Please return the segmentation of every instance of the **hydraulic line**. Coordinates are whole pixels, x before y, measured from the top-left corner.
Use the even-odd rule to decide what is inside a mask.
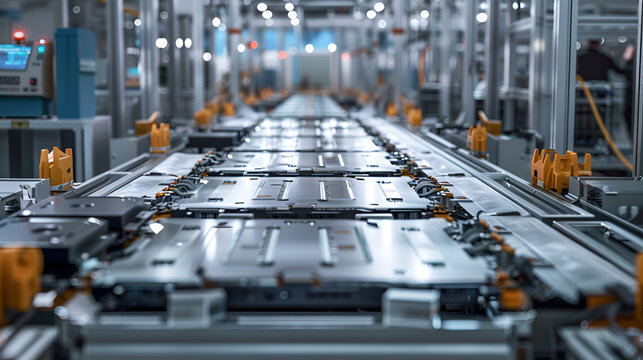
[[[612,150],[623,164],[631,171],[633,171],[633,166],[625,157],[618,148],[614,142],[612,138],[608,132],[604,124],[601,116],[595,104],[594,99],[581,76],[577,74],[576,79],[580,84],[587,98],[593,113],[596,122],[609,145]]]

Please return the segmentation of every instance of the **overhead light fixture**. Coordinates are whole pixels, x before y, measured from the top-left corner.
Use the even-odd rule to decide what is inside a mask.
[[[279,50],[278,56],[280,60],[285,60],[287,57],[287,52],[283,50],[281,50],[280,52]]]
[[[160,49],[165,49],[168,45],[168,40],[165,38],[157,38],[155,42],[156,47]]]
[[[488,18],[488,17],[487,13],[483,12],[479,12],[481,13],[476,14],[476,21],[479,23],[483,23],[487,22]]]
[[[369,19],[373,19],[375,18],[377,14],[376,11],[372,10],[368,10],[366,13],[367,18]]]
[[[184,44],[185,48],[190,49],[192,45],[192,41],[189,37],[184,40]]]
[[[377,12],[382,12],[385,8],[385,6],[383,2],[376,2],[374,5],[374,10]]]
[[[262,12],[266,11],[268,7],[267,6],[265,3],[261,2],[257,4],[257,7],[256,7],[258,11]]]
[[[271,19],[273,15],[272,11],[268,10],[267,10],[263,12],[262,13],[262,17],[265,19]]]
[[[183,39],[179,38],[178,37],[175,41],[175,43],[176,47],[180,49],[182,48],[184,44]]]
[[[297,18],[295,18],[290,20],[292,26],[298,26],[300,22],[301,21]]]
[[[213,27],[219,27],[221,24],[221,19],[219,17],[215,17],[212,19],[212,23]]]
[[[314,47],[311,43],[305,45],[305,49],[304,47],[306,53],[310,54],[314,51]]]
[[[327,48],[328,48],[328,51],[332,53],[336,52],[337,48],[337,45],[334,43],[330,43]]]
[[[293,3],[289,2],[284,5],[286,11],[292,11],[294,10],[294,6]]]
[[[410,26],[413,28],[417,28],[419,25],[419,20],[415,18],[411,18],[413,19],[410,19]]]
[[[386,28],[387,24],[386,20],[382,19],[380,19],[377,24],[380,29],[382,29]]]
[[[243,53],[244,52],[246,48],[244,44],[238,44],[237,46],[237,50],[239,53]]]
[[[420,13],[420,17],[423,19],[427,19],[429,18],[430,14],[429,10],[422,10]]]
[[[208,62],[212,60],[212,54],[209,52],[204,52],[202,56],[203,60],[206,62]]]
[[[133,22],[136,27],[140,27],[142,24],[142,22],[140,18],[138,18],[133,21],[135,22]]]
[[[293,19],[298,17],[298,16],[297,12],[293,11],[289,11],[287,14],[288,18]]]

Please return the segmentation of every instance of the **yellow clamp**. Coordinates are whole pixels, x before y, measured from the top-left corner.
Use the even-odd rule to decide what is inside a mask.
[[[53,147],[53,150],[49,153],[47,149],[42,149],[39,164],[39,177],[42,179],[50,179],[50,191],[62,191],[71,188],[73,181],[73,162],[72,149],[67,148],[64,153],[56,147]]]
[[[169,124],[165,123],[161,123],[158,128],[154,123],[151,128],[150,149],[150,153],[166,153],[170,148],[170,128]]]

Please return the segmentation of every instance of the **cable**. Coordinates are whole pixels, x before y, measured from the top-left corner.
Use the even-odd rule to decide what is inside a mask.
[[[614,142],[612,138],[605,127],[601,116],[595,104],[594,99],[581,76],[577,74],[576,79],[582,87],[585,94],[588,99],[591,108],[596,122],[612,150],[623,164],[631,171],[633,171],[633,166],[625,157],[617,147]]]

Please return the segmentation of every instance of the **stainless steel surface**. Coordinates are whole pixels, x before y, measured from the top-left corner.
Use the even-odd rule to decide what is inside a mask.
[[[349,178],[313,177],[209,177],[206,184],[192,197],[179,201],[180,209],[193,212],[211,212],[216,213],[222,210],[234,211],[261,210],[278,212],[298,209],[316,212],[331,212],[335,210],[348,210],[360,212],[377,211],[399,211],[416,213],[428,209],[430,202],[419,197],[408,184],[409,180],[399,177],[363,177]]]
[[[246,137],[242,144],[235,148],[238,151],[317,151],[337,151],[368,152],[382,150],[368,137],[342,138],[310,138],[300,137],[296,138],[282,137]]]
[[[351,174],[392,175],[401,173],[402,166],[392,164],[392,157],[388,153],[382,152],[296,152],[232,152],[227,154],[223,163],[212,167],[209,172],[225,174],[298,174],[302,173],[319,174]]]
[[[317,95],[305,95],[297,94],[290,97],[271,112],[270,116],[277,118],[289,117],[308,118],[331,117],[343,118],[343,117],[347,116],[346,112],[342,109],[331,99],[327,96]]]

